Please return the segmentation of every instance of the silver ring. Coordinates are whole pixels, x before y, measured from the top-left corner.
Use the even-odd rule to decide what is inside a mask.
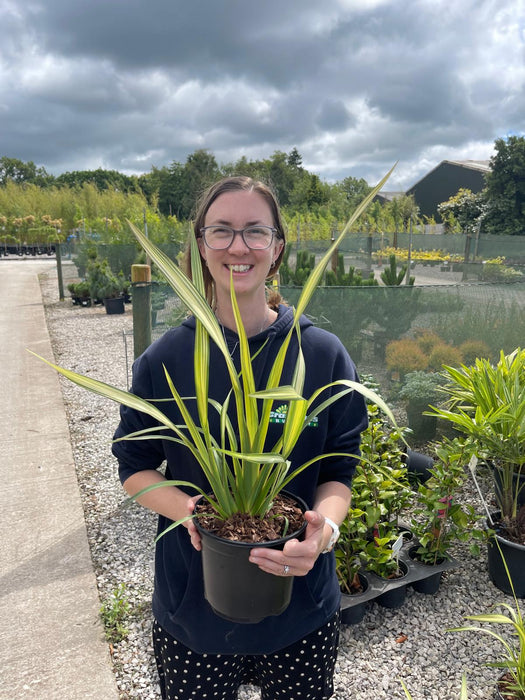
[[[290,571],[290,567],[289,566],[285,564],[283,568],[283,575],[288,575],[289,571]]]

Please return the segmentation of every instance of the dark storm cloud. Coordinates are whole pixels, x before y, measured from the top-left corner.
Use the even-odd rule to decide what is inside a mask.
[[[154,0],[147,4],[139,0],[0,0],[0,154],[37,162],[52,172],[102,167],[142,173],[175,160],[182,162],[197,148],[208,148],[223,164],[241,157],[262,158],[297,147],[307,168],[330,180],[353,175],[374,182],[398,159],[397,187],[408,186],[443,159],[488,159],[495,137],[524,130],[524,21],[522,4],[511,0],[466,0],[451,4],[446,0],[410,0],[404,4],[388,0],[265,0],[264,4],[239,0]]]

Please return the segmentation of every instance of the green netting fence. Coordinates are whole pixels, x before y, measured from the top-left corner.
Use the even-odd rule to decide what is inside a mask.
[[[496,358],[501,349],[508,353],[525,342],[525,281],[505,284],[473,283],[462,284],[384,287],[318,287],[307,310],[307,315],[318,325],[338,335],[356,362],[365,362],[368,370],[385,371],[387,355],[392,355],[392,342],[426,336],[425,353],[430,357],[438,345],[444,362],[453,364],[456,358],[468,361],[473,350]],[[157,288],[157,307],[153,313],[152,339],[158,337],[169,327],[179,324],[185,315],[185,310],[169,288]],[[281,287],[280,291],[287,303],[293,305],[298,299],[301,289],[297,287]],[[410,347],[407,343],[405,363],[399,366],[411,369],[424,369],[416,364],[411,368]],[[435,358],[433,363],[439,363],[439,358]],[[397,350],[403,355],[403,347]]]
[[[460,361],[470,362],[474,353],[496,358],[501,350],[507,353],[525,343],[525,274],[509,283],[480,281],[484,264],[478,262],[446,264],[418,259],[415,254],[409,274],[415,278],[415,285],[355,287],[319,287],[306,312],[316,324],[338,335],[362,371],[380,376],[402,374],[415,369],[439,369],[442,364],[456,364]],[[345,267],[353,265],[375,275],[377,280],[388,261],[376,253],[392,243],[392,234],[365,236],[350,233],[339,250],[344,255]],[[152,341],[170,327],[179,324],[186,313],[170,288],[155,283],[151,289],[152,317]],[[525,261],[525,237],[482,237],[470,241],[471,251],[476,245],[478,254],[485,259],[498,256],[517,259],[517,268],[523,270],[520,261]],[[137,261],[137,246],[100,246],[96,248],[100,256],[107,258],[115,272],[121,269],[127,274],[132,263]],[[412,236],[412,251],[423,250],[423,243],[431,250],[443,249],[445,242],[450,253],[455,243],[463,253],[467,236],[417,234]],[[81,251],[65,248],[62,257],[65,286],[69,280],[82,277]],[[310,250],[318,260],[328,242],[303,242],[292,244],[291,263],[298,250]],[[286,301],[293,305],[300,294],[300,287],[282,286],[281,292]],[[409,341],[420,338],[428,366],[422,367],[423,360]],[[180,245],[166,246],[165,251],[174,259],[180,251]],[[409,234],[397,234],[398,247],[407,245]]]

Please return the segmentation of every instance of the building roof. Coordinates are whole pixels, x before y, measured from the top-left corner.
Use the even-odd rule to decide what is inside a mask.
[[[436,170],[445,164],[459,166],[467,169],[474,170],[485,173],[490,172],[490,160],[465,160],[461,161],[449,160],[442,160],[439,164],[429,171],[419,180],[413,185],[407,189],[407,193],[413,190],[421,181],[425,179]]]

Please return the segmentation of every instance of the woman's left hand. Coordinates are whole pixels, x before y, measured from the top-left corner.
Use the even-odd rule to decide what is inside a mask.
[[[305,511],[307,526],[304,540],[300,541],[296,539],[289,540],[284,546],[283,550],[264,548],[253,548],[250,553],[250,561],[258,566],[265,572],[281,576],[304,576],[312,569],[323,547],[323,542],[325,523],[325,517],[316,511]]]

